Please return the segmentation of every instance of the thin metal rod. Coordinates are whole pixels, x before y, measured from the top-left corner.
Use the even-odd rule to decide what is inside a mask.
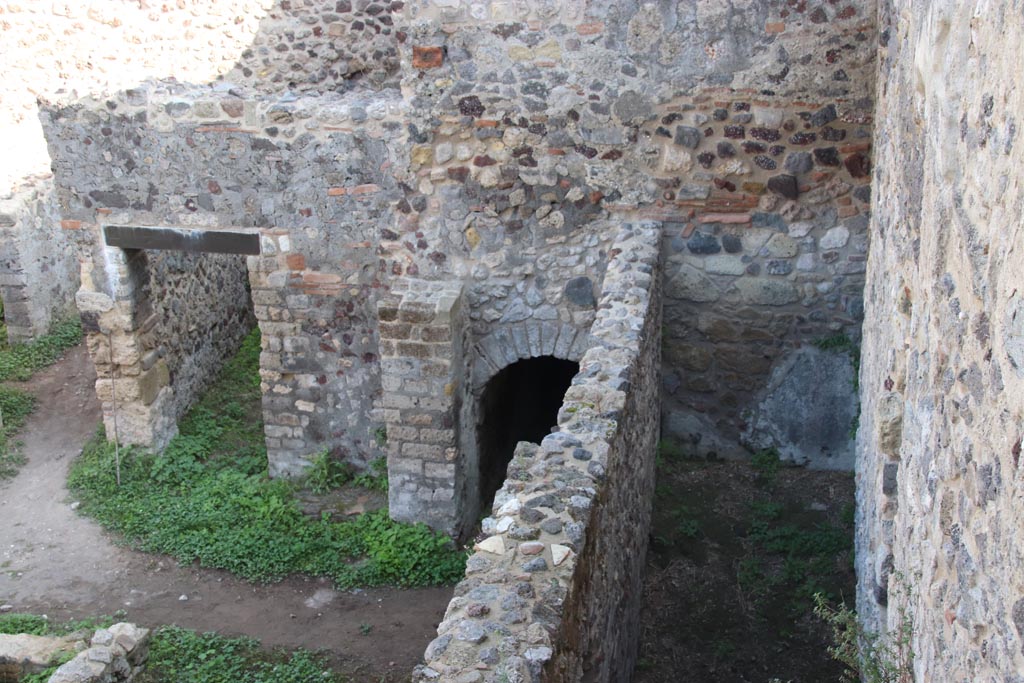
[[[115,453],[116,479],[117,486],[121,487],[121,466],[119,450],[119,444],[117,419],[116,380],[116,373],[113,361],[112,348],[112,341],[111,332],[106,334],[108,345],[108,357],[111,368],[111,387],[112,413],[114,433]]]

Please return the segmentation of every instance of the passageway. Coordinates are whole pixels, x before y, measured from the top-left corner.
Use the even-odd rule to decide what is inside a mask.
[[[507,467],[512,457],[516,443],[523,441],[539,443],[557,423],[557,415],[566,391],[579,368],[578,363],[549,356],[519,360],[500,371],[486,385],[480,403],[478,435],[479,449],[481,510],[488,510],[495,493],[505,479]]]

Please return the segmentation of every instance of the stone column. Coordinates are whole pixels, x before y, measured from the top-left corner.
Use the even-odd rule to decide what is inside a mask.
[[[107,439],[162,449],[178,431],[173,412],[169,368],[156,351],[150,334],[156,323],[156,317],[144,292],[146,273],[146,257],[144,252],[106,247],[102,270],[88,260],[82,264],[82,283],[76,297],[88,348],[97,372],[96,391],[101,402]]]
[[[389,297],[378,304],[383,390],[382,413],[387,429],[390,512],[393,519],[412,522],[422,521],[435,529],[454,534],[460,532],[468,465],[458,453],[458,418],[467,382],[468,367],[465,358],[467,326],[461,282],[404,281],[397,284]]]

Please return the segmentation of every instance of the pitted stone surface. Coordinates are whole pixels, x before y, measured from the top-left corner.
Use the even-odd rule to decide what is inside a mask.
[[[1024,257],[1020,228],[1024,151],[1019,132],[1022,96],[1019,67],[1024,28],[1008,3],[997,3],[982,13],[956,2],[923,3],[896,2],[880,4],[881,48],[879,70],[878,145],[870,233],[860,385],[863,404],[857,439],[857,606],[866,628],[896,634],[897,629],[910,629],[915,680],[1021,681],[1024,670],[1024,563],[1021,440],[1024,429],[1024,379],[1015,358]]]
[[[147,660],[150,635],[150,631],[130,623],[121,622],[113,625],[107,629],[98,629],[91,638],[91,647],[83,650],[72,659],[59,667],[49,679],[50,683],[118,683],[131,681],[140,671]]]

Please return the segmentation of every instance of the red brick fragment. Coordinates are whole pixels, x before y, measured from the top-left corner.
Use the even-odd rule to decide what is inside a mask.
[[[578,25],[576,30],[578,34],[583,36],[600,34],[604,29],[604,24],[601,22],[589,22]]]
[[[698,222],[705,223],[747,224],[751,222],[751,215],[744,213],[710,213],[697,216]]]
[[[443,48],[430,46],[413,46],[413,67],[421,70],[437,68],[443,65]]]
[[[61,221],[61,225],[62,229],[67,230],[77,230],[81,229],[82,222],[78,220],[70,220],[66,219]]]
[[[305,257],[301,254],[289,254],[286,258],[286,263],[289,270],[296,271],[300,271],[305,269]]]

